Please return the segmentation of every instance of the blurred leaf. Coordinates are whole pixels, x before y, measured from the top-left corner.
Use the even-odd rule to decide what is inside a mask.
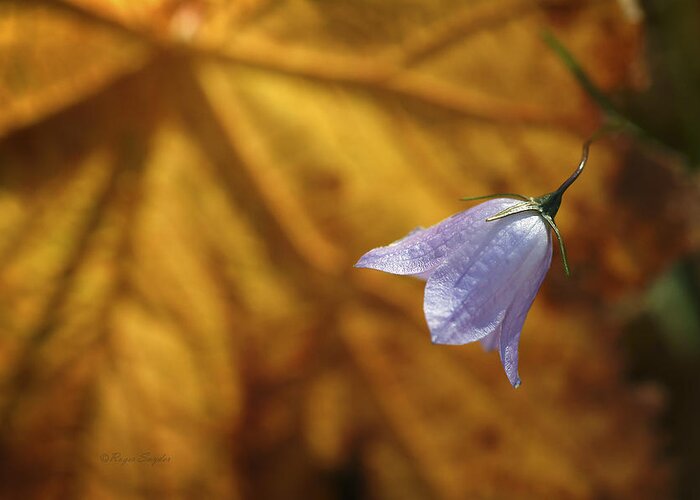
[[[119,27],[107,27],[102,24],[87,22],[81,16],[57,8],[48,9],[33,2],[5,2],[0,3],[0,105],[3,111],[0,115],[0,135],[16,127],[29,125],[51,113],[77,102],[96,92],[121,75],[132,72],[142,67],[147,57],[148,51],[144,45],[132,37],[125,37]]]
[[[513,190],[537,196],[557,186],[576,164],[581,141],[599,122],[596,109],[538,37],[545,26],[573,48],[603,91],[623,84],[640,36],[610,4],[594,2],[456,1],[327,2],[289,1],[135,3],[81,0],[73,2],[6,2],[0,23],[12,26],[42,18],[55,30],[68,25],[80,40],[54,47],[77,71],[44,50],[0,60],[0,96],[16,85],[30,112],[22,114],[10,98],[0,150],[0,301],[2,400],[0,415],[2,488],[9,497],[150,498],[477,498],[657,498],[664,490],[665,468],[658,463],[649,419],[654,412],[623,382],[614,344],[616,332],[603,313],[607,301],[641,285],[686,247],[692,219],[680,195],[685,188],[662,165],[625,161],[636,153],[628,147],[596,146],[584,177],[570,193],[559,216],[575,278],[566,281],[555,268],[526,325],[522,356],[523,389],[512,391],[496,358],[471,345],[452,348],[431,346],[422,317],[420,283],[351,269],[361,252],[464,208],[458,197]],[[101,454],[135,456],[147,452],[172,458],[157,465],[101,463]],[[13,83],[15,59],[27,67],[26,85]],[[98,83],[81,70],[106,63]],[[115,59],[83,48],[97,39]],[[11,47],[28,43],[19,27]],[[64,80],[59,100],[49,89]],[[659,201],[646,213],[650,191]],[[53,45],[38,35],[33,43]]]

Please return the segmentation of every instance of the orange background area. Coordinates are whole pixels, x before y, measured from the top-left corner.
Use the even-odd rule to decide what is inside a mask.
[[[573,277],[565,278],[558,254],[524,327],[520,353],[522,388],[512,389],[496,355],[477,346],[432,346],[422,312],[421,282],[351,267],[363,253],[467,207],[458,198],[502,191],[537,196],[556,188],[576,166],[582,141],[600,125],[600,112],[540,36],[545,28],[561,39],[605,92],[641,85],[643,29],[614,2],[494,0],[345,0],[147,1],[5,1],[0,6],[0,491],[2,498],[433,499],[664,498],[671,466],[660,451],[664,438],[653,422],[665,401],[657,387],[629,383],[618,341],[629,310],[635,308],[645,284],[693,243],[687,189],[666,157],[644,155],[626,138],[596,142],[586,171],[567,193],[557,219],[566,243]]]

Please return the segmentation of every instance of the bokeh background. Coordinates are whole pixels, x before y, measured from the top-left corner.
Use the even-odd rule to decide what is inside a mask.
[[[2,0],[0,4],[0,497],[11,499],[535,499],[700,498],[696,476],[700,466],[699,314],[700,10],[695,1],[357,0]],[[589,166],[567,194],[557,219],[567,244],[573,276],[565,278],[558,255],[526,322],[521,347],[521,389],[511,388],[495,355],[477,346],[432,346],[422,314],[422,282],[351,267],[362,253],[465,208],[459,197],[509,191],[538,196],[555,188],[576,167],[582,141],[612,117],[628,130],[593,144]],[[569,51],[569,60],[542,41],[547,32]]]

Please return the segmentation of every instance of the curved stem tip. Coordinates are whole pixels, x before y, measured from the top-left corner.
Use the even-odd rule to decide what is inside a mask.
[[[562,194],[577,179],[583,170],[587,162],[589,153],[589,149],[593,139],[588,139],[583,145],[582,150],[582,154],[580,162],[577,168],[569,178],[562,183],[562,184],[554,193]]]

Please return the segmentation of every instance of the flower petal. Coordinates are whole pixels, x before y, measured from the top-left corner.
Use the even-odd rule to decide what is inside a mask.
[[[463,245],[466,241],[473,240],[485,223],[485,219],[505,208],[519,202],[518,200],[498,198],[480,204],[450,217],[426,229],[418,228],[414,230],[405,237],[387,246],[375,248],[361,257],[354,267],[370,268],[398,275],[411,275],[425,279],[457,248]]]
[[[543,260],[537,265],[533,266],[528,272],[524,269],[524,275],[530,275],[520,283],[519,289],[515,296],[515,300],[506,314],[499,337],[499,352],[504,369],[509,380],[516,389],[521,383],[518,371],[519,356],[518,351],[521,332],[527,315],[550,266],[552,257],[552,247],[551,242],[548,246],[548,252],[543,256]]]
[[[499,328],[494,331],[483,338],[480,341],[485,351],[490,351],[494,350],[500,346],[500,338],[501,328]]]
[[[425,291],[424,310],[433,341],[442,344],[462,344],[481,339],[497,331],[505,319],[512,305],[520,302],[516,297],[516,293],[526,293],[529,298],[529,288],[525,283],[535,270],[539,270],[551,257],[551,239],[548,226],[537,213],[525,212],[488,222],[481,218],[473,223],[470,232],[464,235],[462,242],[432,274],[428,280]],[[486,215],[493,215],[496,207],[490,206]],[[500,344],[504,346],[503,339],[506,332],[501,332]],[[512,331],[507,333],[509,339],[513,338]]]

